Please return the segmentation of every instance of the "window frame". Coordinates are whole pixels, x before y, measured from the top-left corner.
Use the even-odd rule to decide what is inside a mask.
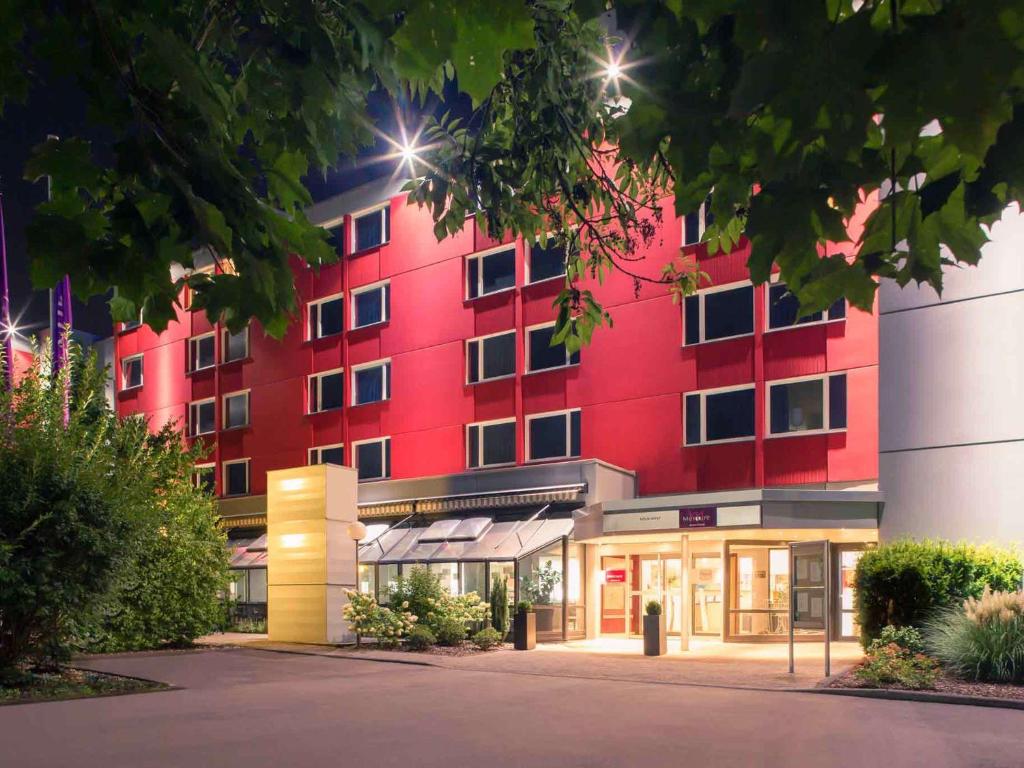
[[[774,327],[771,326],[771,288],[780,284],[785,285],[778,273],[774,273],[764,287],[764,334],[781,332],[799,328],[845,322],[849,311],[849,304],[845,297],[840,299],[844,305],[844,313],[842,317],[836,318],[829,318],[831,306],[821,311],[821,318],[817,320],[810,320],[803,322],[798,322],[791,325]]]
[[[683,425],[683,448],[690,448],[711,445],[756,441],[756,383],[749,383],[689,391],[682,393],[683,399],[682,407]],[[707,432],[707,397],[722,394],[747,390],[754,392],[753,405],[754,409],[753,420],[753,434],[747,436],[709,440],[706,438]],[[686,398],[695,395],[700,397],[700,441],[693,443],[687,442]]]
[[[471,423],[466,424],[464,432],[465,440],[465,454],[467,470],[473,471],[478,470],[512,466],[517,466],[516,450],[517,430],[517,418],[514,416]],[[483,464],[484,450],[483,428],[508,423],[514,424],[513,437],[513,461],[488,464]],[[480,429],[477,448],[478,462],[475,466],[471,463],[470,454],[471,442],[469,436],[471,428],[476,428]]]
[[[237,362],[249,359],[251,353],[250,346],[250,326],[247,324],[243,331],[245,339],[245,351],[243,355],[239,357],[228,358],[229,345],[228,341],[231,335],[230,331],[226,328],[223,329],[223,333],[221,341],[221,364],[227,364]]]
[[[571,408],[525,415],[524,436],[525,463],[540,463],[579,458],[582,454],[582,411],[581,407]],[[542,418],[549,418],[563,415],[565,423],[566,454],[558,456],[552,456],[540,458],[531,458],[532,445],[530,427],[532,421]],[[572,421],[571,414],[580,412],[580,454],[572,455]]]
[[[196,438],[212,434],[216,434],[218,430],[217,426],[216,411],[217,401],[216,397],[210,397],[188,402],[188,409],[186,429],[187,437],[192,438]],[[212,404],[214,408],[213,421],[213,428],[206,432],[200,432],[194,431],[199,421],[193,414],[193,410],[199,406]]]
[[[482,383],[498,381],[515,377],[518,371],[518,361],[514,361],[512,373],[484,378],[484,365],[483,344],[486,340],[512,334],[514,351],[518,351],[515,349],[517,329],[513,328],[507,330],[466,339],[464,347],[465,375],[465,385],[470,386],[475,386]],[[477,381],[470,381],[470,346],[473,342],[479,344],[477,363]]]
[[[323,450],[341,449],[344,462],[344,448],[345,444],[343,443],[328,444],[310,447],[307,451],[307,462],[309,466],[313,466],[324,463],[322,460],[322,454]],[[315,453],[320,460],[314,463],[313,459]]]
[[[310,396],[315,378],[316,394],[316,400],[318,407],[322,402],[322,378],[326,376],[341,374],[342,386],[344,387],[345,378],[344,373],[346,368],[340,367],[307,375],[306,406],[306,415],[311,415],[334,411],[339,411],[344,409],[344,390],[342,393],[342,404],[336,407],[325,409],[320,407],[316,410],[311,409],[312,399]]]
[[[224,490],[223,497],[239,497],[251,495],[251,458],[242,458],[222,461],[222,474]],[[237,464],[245,464],[245,491],[240,493],[231,493],[229,487],[229,472],[228,467]]]
[[[516,271],[517,243],[513,242],[505,244],[467,254],[464,260],[464,301],[469,302],[516,290],[518,286]],[[483,260],[489,257],[509,250],[513,251],[513,285],[485,293],[483,291]],[[477,272],[477,293],[474,297],[470,295],[469,286],[469,263],[474,260],[478,261]]]
[[[307,306],[305,335],[307,341],[314,341],[327,338],[339,337],[345,332],[344,315],[344,292],[338,292],[333,294],[308,301]],[[324,335],[320,331],[322,322],[321,309],[323,304],[339,300],[343,303],[341,309],[342,326],[337,332]],[[316,322],[317,334],[313,335],[313,325],[312,314],[315,310],[316,314]]]
[[[686,221],[687,215],[685,214],[680,218],[681,234],[681,244],[683,248],[699,245],[702,241],[707,228],[707,210],[708,204],[711,194],[709,194],[701,204],[697,210],[697,228],[698,230],[696,239],[691,242],[687,241],[687,231]]]
[[[849,423],[849,370],[841,370],[765,381],[764,405],[765,409],[764,420],[764,440],[847,432]],[[771,394],[773,387],[815,380],[822,381],[822,429],[804,430],[775,433],[771,432]],[[830,385],[832,377],[844,376],[847,380],[847,391],[845,407],[847,425],[840,427],[831,427]]]
[[[524,260],[525,278],[525,285],[536,285],[559,279],[563,280],[568,276],[563,259],[563,271],[559,274],[534,280],[532,274],[532,259],[535,242],[523,239],[525,256]],[[552,232],[548,232],[545,236],[548,241],[554,236]],[[565,247],[568,254],[569,247],[568,242]]]
[[[215,462],[194,464],[192,470],[192,482],[194,487],[202,489],[202,485],[199,481],[200,472],[206,470],[213,470],[213,480],[211,492],[213,495],[217,495],[216,466]]]
[[[355,407],[385,402],[391,400],[391,382],[392,376],[391,357],[351,366],[350,393],[350,406]],[[356,378],[359,372],[371,369],[382,366],[383,395],[382,399],[362,402],[356,402],[357,393]]]
[[[222,420],[221,427],[222,431],[229,431],[247,428],[251,425],[251,398],[249,389],[243,389],[226,393],[221,396]],[[228,399],[244,396],[245,400],[245,423],[231,426],[229,426],[227,422],[229,415]]]
[[[350,289],[350,321],[349,330],[358,330],[388,324],[391,318],[390,305],[390,278],[370,284]],[[378,290],[381,294],[382,319],[374,322],[361,325],[357,325],[357,297]]]
[[[370,438],[351,442],[351,464],[357,473],[357,482],[371,482],[391,479],[392,473],[389,444],[391,440],[391,436],[383,436],[375,438]],[[360,446],[378,442],[381,446],[381,460],[382,470],[386,473],[380,477],[365,478],[358,478],[359,469],[358,464],[358,450]]]
[[[347,238],[349,247],[349,256],[369,251],[390,243],[391,228],[390,223],[390,199],[356,211],[349,214],[349,237]],[[381,226],[383,239],[380,243],[360,249],[357,246],[357,221],[367,217],[377,212],[381,218]]]
[[[532,358],[530,350],[531,333],[540,329],[552,328],[556,326],[556,321],[547,321],[547,322],[535,324],[524,328],[524,376],[531,375],[577,367],[581,365],[581,355],[579,352],[570,354],[563,343],[566,355],[566,364],[559,366],[554,366],[532,370]],[[580,359],[575,362],[571,361],[573,354],[578,355]]]
[[[121,357],[121,362],[120,391],[131,391],[141,389],[144,384],[144,353],[138,353]],[[139,383],[134,385],[127,385],[126,365],[136,360],[140,361],[139,374]]]
[[[187,341],[187,373],[191,374],[216,368],[217,364],[216,331],[211,331],[190,337]],[[212,360],[212,362],[208,365],[198,367],[193,365],[198,357],[196,353],[198,343],[212,337],[214,346]]]
[[[691,347],[742,338],[746,338],[754,336],[756,332],[756,288],[750,280],[742,280],[717,286],[712,286],[700,289],[697,293],[685,297],[681,303],[682,307],[682,347]],[[709,339],[706,338],[706,297],[712,294],[744,288],[751,287],[751,331],[743,333]],[[686,311],[685,300],[694,296],[698,298],[699,306],[698,341],[691,343],[686,342]]]

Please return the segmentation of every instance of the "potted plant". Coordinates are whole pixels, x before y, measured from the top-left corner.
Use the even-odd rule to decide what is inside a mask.
[[[555,627],[555,620],[556,612],[560,617],[561,609],[561,604],[552,604],[552,594],[561,581],[561,572],[554,567],[550,560],[539,567],[535,567],[532,573],[523,579],[522,592],[540,610],[535,610],[537,629],[542,632],[551,632]]]
[[[516,607],[516,613],[513,627],[514,639],[514,649],[519,650],[533,650],[536,645],[536,617],[531,603],[527,601],[519,601]]]
[[[646,603],[643,623],[644,656],[658,656],[667,654],[667,643],[666,620],[662,610],[662,604],[656,600],[651,600]]]

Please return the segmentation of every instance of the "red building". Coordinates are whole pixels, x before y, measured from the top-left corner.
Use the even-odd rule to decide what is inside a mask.
[[[675,601],[668,588],[673,565],[656,555],[653,571],[643,541],[625,549],[620,536],[651,531],[650,545],[691,524],[622,526],[645,509],[718,509],[713,524],[700,526],[719,564],[676,570],[719,586],[719,600],[758,601],[753,585],[744,599],[737,586],[767,570],[771,545],[741,564],[742,552],[729,552],[729,540],[806,538],[793,530],[806,529],[806,536],[835,531],[832,542],[874,541],[879,500],[877,318],[841,304],[799,323],[783,284],[752,286],[745,265],[749,249],[709,256],[704,245],[684,245],[711,277],[711,285],[679,304],[662,286],[635,282],[617,273],[593,288],[615,326],[597,330],[592,343],[572,358],[551,345],[552,302],[563,284],[559,255],[515,241],[490,240],[469,218],[462,233],[438,243],[427,211],[408,204],[394,186],[370,185],[316,205],[310,217],[335,233],[344,257],[317,273],[296,261],[295,276],[302,312],[281,342],[264,336],[256,325],[234,338],[201,313],[180,308],[177,322],[161,335],[139,325],[116,334],[119,413],[145,413],[154,428],[173,420],[213,445],[209,465],[200,469],[222,499],[222,514],[233,530],[255,537],[263,524],[266,471],[322,461],[357,466],[362,516],[381,521],[370,536],[420,530],[439,518],[483,510],[493,523],[528,521],[543,501],[549,521],[566,520],[561,563],[569,589],[570,546],[591,545],[580,551],[578,602],[588,603],[575,617],[564,593],[560,633],[624,632],[638,614],[630,601],[654,590]],[[698,239],[699,216],[681,220],[667,204],[661,233],[640,266],[655,276],[685,242]],[[415,561],[365,542],[364,586],[393,579],[403,564]],[[489,562],[479,574],[466,575],[465,560],[418,559],[437,568],[456,590],[481,581],[484,592],[497,569]],[[695,593],[679,593],[677,621],[698,632]],[[603,506],[603,524],[593,531],[579,522],[579,511]],[[723,525],[723,512],[749,507],[755,493],[756,522],[739,517]],[[713,624],[725,639],[746,633],[741,625],[720,617]],[[788,506],[788,522],[770,524],[772,504]],[[629,580],[582,584],[621,569]],[[567,471],[580,480],[574,493],[561,493]],[[239,562],[260,564],[259,542]],[[415,514],[414,522],[392,529],[390,524]]]

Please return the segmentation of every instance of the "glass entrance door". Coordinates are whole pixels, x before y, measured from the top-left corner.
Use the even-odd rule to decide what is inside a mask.
[[[683,614],[681,587],[681,563],[678,557],[673,558],[655,554],[630,555],[630,575],[629,628],[632,635],[641,636],[643,632],[642,621],[646,604],[652,600],[660,601],[665,618],[668,634],[680,634]]]

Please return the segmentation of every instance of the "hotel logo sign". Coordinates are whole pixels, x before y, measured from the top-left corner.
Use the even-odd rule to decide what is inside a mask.
[[[693,508],[683,508],[679,510],[679,527],[684,529],[717,527],[717,507],[695,507]]]

